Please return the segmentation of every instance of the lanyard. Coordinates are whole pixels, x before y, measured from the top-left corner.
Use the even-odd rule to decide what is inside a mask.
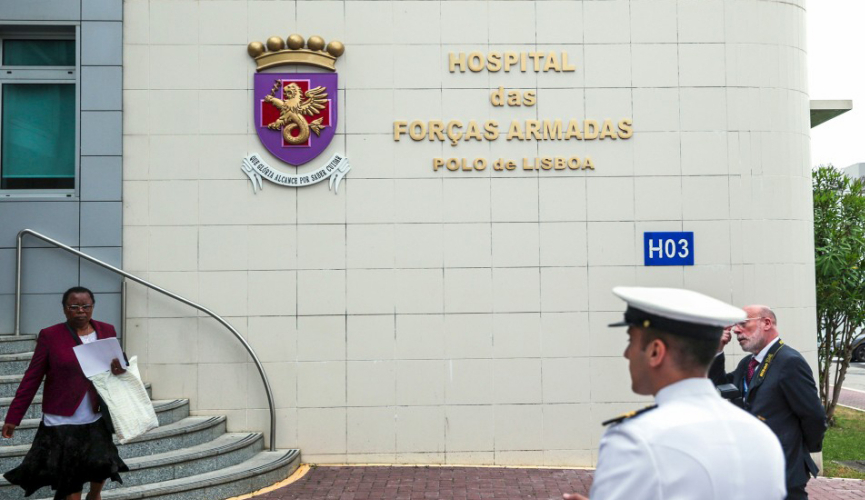
[[[755,374],[755,378],[752,385],[748,383],[747,376],[743,377],[744,399],[747,400],[749,393],[749,385],[753,388],[758,385],[765,377],[767,371],[772,361],[777,353],[784,345],[784,341],[779,339],[770,349],[764,361],[758,366],[760,369],[759,374]]]

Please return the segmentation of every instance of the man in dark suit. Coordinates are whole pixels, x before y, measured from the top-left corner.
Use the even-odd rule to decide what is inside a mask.
[[[714,383],[732,383],[741,391],[743,408],[768,425],[777,436],[785,453],[788,500],[807,499],[806,485],[811,475],[817,476],[818,468],[809,454],[821,451],[826,425],[825,412],[819,397],[811,369],[800,353],[779,339],[776,315],[766,306],[754,305],[745,307],[747,319],[733,326],[733,332],[743,350],[752,354],[743,359],[732,373],[727,373],[714,367],[712,377]]]

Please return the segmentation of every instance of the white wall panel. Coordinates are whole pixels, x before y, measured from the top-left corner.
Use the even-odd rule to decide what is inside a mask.
[[[803,6],[796,3],[752,0],[470,1],[132,1],[124,3],[124,260],[146,276],[230,317],[263,359],[276,393],[278,445],[300,447],[307,461],[593,466],[602,421],[647,402],[630,391],[623,332],[605,326],[621,317],[623,304],[609,292],[616,285],[689,287],[740,305],[757,302],[777,307],[783,336],[812,359],[814,309],[808,126]],[[255,64],[246,55],[246,44],[296,32],[345,42],[347,52],[339,60],[338,122],[333,143],[311,166],[334,153],[346,153],[353,167],[336,194],[323,183],[298,190],[268,184],[256,195],[239,167],[242,157],[253,152],[278,165],[255,136],[249,100]],[[249,360],[233,339],[210,321],[157,295],[131,292],[131,339],[159,396],[193,396],[196,413],[229,413],[233,429],[262,430],[268,426],[263,395]],[[504,136],[511,120],[634,119],[632,139],[576,141],[499,140],[460,142],[393,139],[394,120],[497,120]],[[447,71],[449,52],[566,51],[576,71],[565,73]],[[643,267],[642,233],[694,230],[696,258],[694,267]],[[509,172],[432,170],[432,158],[517,159],[519,168]],[[521,169],[521,159],[539,156],[592,157],[595,170],[534,171]],[[500,88],[538,93],[535,106],[492,106],[489,95]],[[183,329],[196,341],[183,352],[166,334]],[[740,354],[734,345],[727,352],[734,361]]]

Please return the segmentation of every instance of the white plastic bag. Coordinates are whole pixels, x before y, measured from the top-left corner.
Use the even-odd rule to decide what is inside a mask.
[[[137,366],[137,357],[132,357],[124,374],[114,375],[109,371],[100,373],[89,377],[103,401],[107,404],[115,431],[121,443],[125,443],[146,432],[151,429],[158,427],[158,421],[153,407],[140,376]]]

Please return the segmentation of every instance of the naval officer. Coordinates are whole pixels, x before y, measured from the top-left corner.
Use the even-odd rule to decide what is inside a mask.
[[[605,422],[609,427],[601,439],[597,467],[590,493],[591,500],[756,500],[781,500],[785,498],[784,457],[778,439],[764,423],[722,399],[707,376],[707,370],[716,353],[724,326],[745,320],[745,311],[690,290],[634,287],[616,287],[612,292],[627,302],[624,321],[609,326],[627,326],[628,343],[623,356],[628,360],[633,392],[655,396],[655,405]],[[564,499],[585,500],[584,495],[565,494]]]

